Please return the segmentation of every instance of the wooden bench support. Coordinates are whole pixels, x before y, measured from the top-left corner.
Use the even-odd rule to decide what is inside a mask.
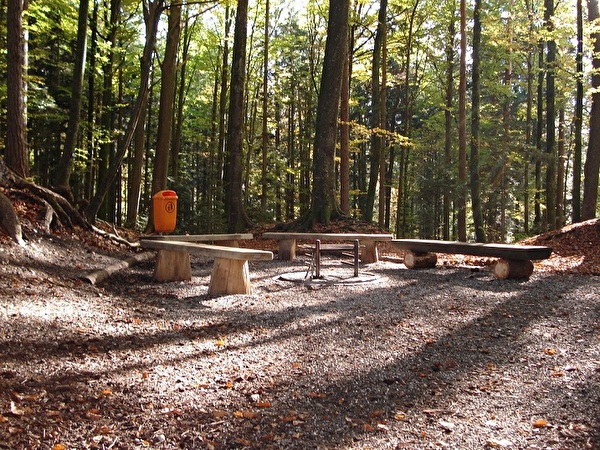
[[[526,279],[530,277],[534,269],[533,263],[529,260],[515,260],[499,259],[495,264],[493,268],[493,273],[497,279],[503,280],[508,279]]]
[[[432,268],[436,266],[437,260],[437,253],[415,252],[408,250],[405,254],[404,259],[404,263],[408,269]]]
[[[215,258],[212,271],[208,293],[209,295],[214,296],[229,294],[251,294],[251,287],[248,261],[220,258]]]
[[[154,273],[154,278],[158,281],[162,282],[173,281],[190,281],[192,277],[190,259],[189,253],[185,252],[165,250],[158,250]]]

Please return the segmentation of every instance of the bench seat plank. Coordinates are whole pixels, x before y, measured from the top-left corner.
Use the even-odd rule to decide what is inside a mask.
[[[192,235],[153,235],[144,237],[144,239],[167,241],[190,242],[209,242],[226,241],[249,240],[253,239],[253,235],[250,233],[239,233],[235,234],[214,234]]]
[[[215,258],[220,258],[244,260],[271,260],[273,256],[272,252],[267,251],[243,248],[235,248],[208,244],[188,242],[151,240],[144,239],[140,241],[140,245],[145,248],[183,252],[190,254],[197,254]]]
[[[551,255],[552,251],[551,247],[503,244],[495,243],[491,244],[469,243],[449,241],[410,239],[394,239],[391,244],[394,249],[401,250],[409,250],[413,252],[424,252],[461,254],[477,256],[485,256],[503,258],[513,260],[533,260],[546,259]]]

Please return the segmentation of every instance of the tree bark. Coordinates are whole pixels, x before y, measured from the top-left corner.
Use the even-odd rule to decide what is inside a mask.
[[[70,106],[68,127],[63,152],[57,170],[55,181],[55,186],[61,188],[70,192],[69,182],[72,170],[74,153],[79,133],[82,96],[84,81],[87,47],[87,27],[89,7],[89,0],[80,0],[79,4],[77,40],[71,94],[71,102]]]
[[[133,137],[136,128],[138,124],[142,108],[146,104],[149,88],[150,71],[141,71],[141,77],[136,100],[128,126],[120,146],[119,151],[113,160],[104,178],[102,179],[95,195],[85,210],[86,218],[93,223],[104,198],[110,186],[114,180]],[[163,0],[157,0],[145,6],[146,38],[142,59],[142,68],[146,67],[150,68],[153,53],[156,37],[158,23],[163,6]]]
[[[593,38],[594,57],[592,63],[594,70],[592,77],[592,87],[595,91],[592,95],[592,104],[590,116],[590,129],[589,142],[586,155],[586,161],[584,167],[584,182],[582,212],[582,220],[587,220],[595,218],[597,205],[600,164],[600,92],[597,91],[600,86],[600,42],[600,33],[595,32]],[[588,20],[593,23],[600,17],[600,12],[597,0],[588,0]]]
[[[466,242],[466,178],[466,149],[467,145],[466,124],[466,53],[467,49],[466,26],[466,0],[460,0],[460,47],[459,86],[459,122],[458,126],[459,130],[459,159],[458,163],[459,183],[459,191],[457,196],[458,210],[458,237],[459,241]]]
[[[556,66],[556,43],[553,37],[554,26],[553,22],[554,18],[554,0],[544,0],[545,5],[544,16],[546,30],[550,38],[546,41],[547,49],[546,72],[546,132],[546,174],[545,185],[546,193],[545,197],[546,201],[547,227],[551,230],[556,229],[556,127],[555,123],[556,119],[555,90]]]
[[[349,0],[330,0],[326,45],[318,100],[314,147],[313,170],[313,185],[309,220],[311,224],[318,223],[327,224],[341,213],[336,201],[334,160],[337,134],[337,127],[344,62],[347,46],[349,14]]]
[[[25,53],[22,20],[26,0],[9,0],[7,14],[7,125],[5,157],[6,166],[20,176],[26,178],[29,174],[29,169],[27,143],[27,135],[24,96],[24,77]]]
[[[158,121],[156,154],[154,168],[152,187],[152,195],[161,190],[166,189],[167,183],[174,105],[176,85],[177,64],[177,56],[180,36],[181,34],[181,5],[175,2],[169,9],[167,40],[161,73],[161,84],[160,99]]]
[[[583,74],[583,11],[582,0],[576,0],[577,42],[576,67],[576,92],[574,122],[574,128],[573,173],[572,200],[572,219],[574,223],[581,221],[581,206],[582,168],[582,157],[583,105],[584,97]]]
[[[229,110],[229,122],[226,148],[227,162],[227,182],[226,187],[228,218],[228,230],[233,233],[242,231],[252,224],[247,216],[243,202],[243,171],[242,162],[244,98],[247,28],[248,0],[238,0],[234,33],[233,55],[232,57],[231,88]]]

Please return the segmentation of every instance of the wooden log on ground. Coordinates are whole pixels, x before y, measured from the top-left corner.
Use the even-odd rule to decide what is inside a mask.
[[[406,267],[410,269],[431,268],[435,267],[437,260],[437,255],[434,253],[421,253],[409,251],[406,251],[404,258],[404,263]]]
[[[95,271],[81,278],[94,285],[104,280],[116,272],[123,269],[131,267],[136,264],[150,260],[154,257],[154,252],[146,252],[142,253],[136,254],[105,268]]]
[[[532,262],[529,260],[512,260],[500,259],[495,264],[493,268],[493,273],[496,278],[501,280],[510,279],[528,279],[533,272],[534,267]]]

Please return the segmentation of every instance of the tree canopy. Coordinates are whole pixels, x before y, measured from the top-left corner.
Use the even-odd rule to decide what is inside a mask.
[[[1,8],[5,57],[0,68],[6,75],[0,85],[1,109],[7,120],[0,124],[0,147],[8,166],[40,185],[63,191],[92,220],[97,218],[142,229],[148,226],[153,194],[160,189],[174,189],[179,196],[178,230],[190,232],[208,232],[295,220],[312,213],[314,221],[329,221],[332,212],[374,222],[400,236],[506,241],[598,215],[598,139],[593,139],[600,127],[597,87],[597,1],[584,12],[582,2],[524,1],[464,2],[464,11],[456,0],[351,0],[343,31],[332,29],[328,0],[307,0],[305,4],[283,0],[174,2],[159,0],[11,0]],[[333,32],[339,39],[334,51],[325,51]],[[318,112],[336,104],[333,119]],[[325,82],[331,67],[341,79]],[[333,129],[324,148],[322,137]],[[464,45],[459,23],[464,20]],[[465,110],[461,127],[461,104]]]

